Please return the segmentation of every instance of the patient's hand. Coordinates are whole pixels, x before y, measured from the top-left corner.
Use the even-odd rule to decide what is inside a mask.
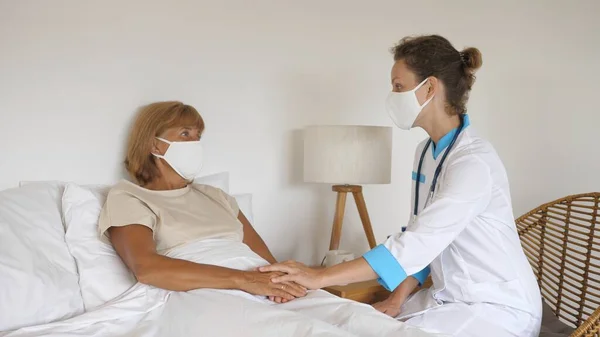
[[[292,282],[276,283],[270,280],[282,274],[274,272],[266,273],[255,271],[249,271],[244,273],[244,279],[239,285],[239,289],[255,295],[260,295],[275,299],[278,298],[288,301],[298,297],[302,297],[306,295],[306,288],[303,287]]]
[[[268,299],[273,302],[280,303],[285,303],[289,302],[289,301],[283,298],[276,296],[268,296]]]
[[[290,300],[284,298],[279,296],[267,296],[270,301],[278,303],[286,303],[290,301]],[[285,282],[286,285],[291,283],[301,287],[306,293],[307,289],[304,287],[292,282]],[[279,272],[273,272],[273,275],[281,276],[285,275],[285,273]],[[256,271],[260,271],[259,268],[257,268],[253,270]]]
[[[290,301],[284,298],[277,296],[268,296],[268,299],[274,302],[279,303],[286,303]],[[281,276],[286,274],[284,273],[280,273],[276,272],[273,274],[278,274],[278,276]],[[298,286],[299,286],[298,284],[291,282],[286,282],[283,284],[294,284]],[[301,286],[300,286],[305,292],[307,289],[305,287]]]
[[[273,277],[273,282],[281,284],[288,282],[294,282],[309,289],[317,289],[321,288],[322,278],[322,269],[314,269],[295,261],[286,261],[286,262],[260,267],[259,270],[266,273],[275,272],[281,272],[286,273],[286,275]]]

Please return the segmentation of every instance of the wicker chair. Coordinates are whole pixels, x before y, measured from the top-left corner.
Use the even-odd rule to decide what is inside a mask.
[[[574,337],[600,337],[600,193],[589,193],[566,197],[543,205],[518,218],[516,222],[522,245],[538,280],[542,295],[551,308],[554,315],[563,322],[578,328],[569,336]]]

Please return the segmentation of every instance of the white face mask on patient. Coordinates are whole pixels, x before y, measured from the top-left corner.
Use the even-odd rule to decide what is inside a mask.
[[[426,105],[432,100],[434,96],[430,98],[422,105],[419,104],[416,94],[417,90],[426,83],[428,79],[427,78],[413,89],[409,91],[399,92],[390,92],[386,100],[386,107],[389,115],[395,124],[400,128],[406,130],[410,130],[413,126],[419,114]]]
[[[203,148],[199,141],[193,141],[173,142],[157,137],[155,138],[170,145],[164,155],[153,154],[155,157],[164,159],[171,167],[178,174],[187,181],[190,181],[197,177],[202,168],[203,162]]]

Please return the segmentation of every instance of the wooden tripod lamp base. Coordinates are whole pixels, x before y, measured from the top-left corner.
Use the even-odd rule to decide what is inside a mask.
[[[337,193],[337,199],[330,244],[329,250],[338,250],[340,241],[347,194],[352,192],[366,236],[371,249],[376,246],[376,242],[362,191],[362,186],[358,185],[333,185],[332,190]]]

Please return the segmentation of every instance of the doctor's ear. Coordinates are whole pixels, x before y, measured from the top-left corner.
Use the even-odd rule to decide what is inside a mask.
[[[435,77],[430,77],[428,80],[427,85],[428,83],[427,92],[427,98],[430,98],[433,94],[437,92],[439,88],[439,80]]]

